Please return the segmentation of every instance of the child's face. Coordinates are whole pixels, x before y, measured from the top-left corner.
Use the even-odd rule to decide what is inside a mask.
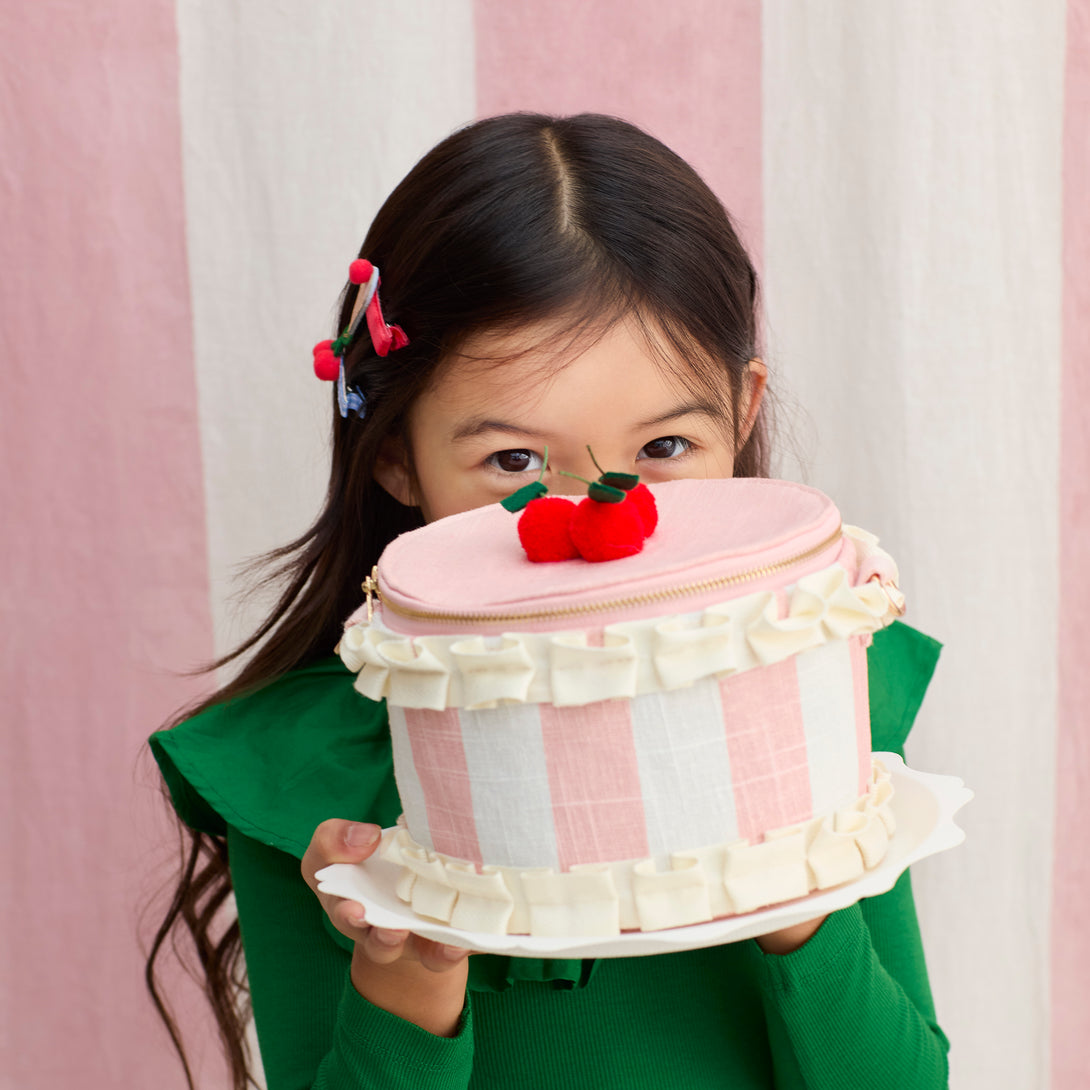
[[[389,452],[375,471],[380,484],[401,502],[420,506],[426,522],[495,502],[539,476],[548,446],[548,470],[543,478],[552,494],[585,495],[586,485],[556,472],[562,469],[592,480],[598,475],[586,448],[589,443],[602,470],[638,473],[645,482],[732,476],[735,451],[729,405],[719,405],[682,381],[652,353],[638,329],[629,320],[617,322],[600,340],[568,362],[550,348],[545,325],[516,335],[474,337],[463,346],[462,356],[441,369],[437,381],[416,401],[410,412],[407,438],[411,448],[411,469],[403,451]],[[747,437],[763,393],[765,372],[761,361],[751,361],[745,405],[739,406],[740,432]]]

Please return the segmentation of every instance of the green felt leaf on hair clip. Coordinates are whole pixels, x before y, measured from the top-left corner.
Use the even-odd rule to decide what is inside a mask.
[[[345,333],[332,342],[331,349],[334,355],[338,357],[344,354],[348,347],[351,339],[350,334]]]

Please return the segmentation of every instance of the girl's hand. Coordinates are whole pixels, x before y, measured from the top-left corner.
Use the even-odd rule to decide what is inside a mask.
[[[757,937],[756,941],[764,953],[780,955],[788,954],[804,945],[817,931],[828,916],[822,916],[813,920]]]
[[[333,863],[358,863],[370,857],[378,846],[381,831],[374,825],[331,819],[318,826],[303,858],[301,872],[337,930],[355,943],[351,974],[355,989],[372,1003],[435,1034],[445,1036],[455,1034],[462,1009],[468,971],[467,950],[430,941],[405,930],[379,929],[368,925],[362,904],[317,891],[316,872]]]

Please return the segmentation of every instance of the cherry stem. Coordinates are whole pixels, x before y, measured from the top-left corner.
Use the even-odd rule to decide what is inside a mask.
[[[605,472],[597,461],[589,444],[587,444],[586,447],[593,463],[598,470],[600,475],[605,475]]]
[[[549,449],[547,445],[544,448],[544,456],[542,469],[538,478],[538,483],[541,483],[548,467]]]
[[[580,481],[588,485],[596,483],[568,471],[559,470],[558,473]]]

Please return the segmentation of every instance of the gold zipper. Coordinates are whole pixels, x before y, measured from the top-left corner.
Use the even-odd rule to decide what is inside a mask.
[[[803,562],[823,551],[839,540],[843,532],[839,526],[835,532],[819,544],[801,553],[779,562],[727,576],[722,576],[632,596],[572,606],[504,614],[459,613],[417,610],[396,605],[381,595],[376,566],[361,586],[367,597],[367,615],[369,621],[373,613],[373,598],[377,598],[390,611],[405,618],[456,624],[478,624],[539,621],[635,607],[703,593],[762,578]]]

